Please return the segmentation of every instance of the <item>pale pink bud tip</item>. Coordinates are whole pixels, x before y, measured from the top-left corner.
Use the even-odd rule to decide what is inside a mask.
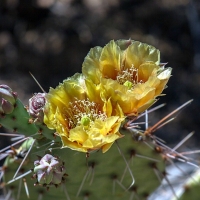
[[[47,154],[39,160],[35,161],[34,164],[35,165],[34,170],[35,174],[33,176],[37,178],[37,181],[36,186],[37,184],[48,187],[53,185],[57,186],[62,183],[66,175],[66,170],[64,166],[64,163],[57,158],[49,154]]]
[[[12,90],[9,86],[5,85],[0,85],[0,113],[3,114],[9,114],[14,110],[14,106],[17,98],[17,93],[12,91]]]
[[[2,98],[2,109],[5,114],[9,114],[12,113],[13,109],[14,111],[14,106],[8,101]]]

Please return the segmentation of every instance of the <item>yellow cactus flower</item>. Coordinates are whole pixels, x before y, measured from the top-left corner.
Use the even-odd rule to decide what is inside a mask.
[[[115,41],[111,40],[104,48],[98,47],[92,48],[86,57],[84,61],[82,70],[85,77],[96,84],[101,84],[102,96],[104,101],[110,98],[113,106],[119,104],[125,115],[136,115],[144,111],[156,101],[156,97],[160,95],[165,87],[171,75],[171,68],[165,68],[164,64],[160,64],[160,52],[154,47],[137,41],[127,40],[121,40]]]
[[[119,130],[121,123],[124,119],[123,113],[120,107],[116,105],[114,109],[109,99],[104,102],[100,96],[100,87],[95,85],[89,80],[85,80],[81,74],[75,74],[74,76],[66,80],[54,89],[51,87],[49,92],[46,96],[47,102],[45,106],[44,115],[44,121],[48,128],[56,130],[57,134],[62,138],[63,148],[67,147],[77,151],[86,152],[90,152],[94,150],[102,149],[102,152],[106,152],[116,140],[124,136],[119,133]]]

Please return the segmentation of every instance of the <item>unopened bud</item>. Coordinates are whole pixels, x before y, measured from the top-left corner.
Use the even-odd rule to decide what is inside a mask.
[[[35,167],[34,170],[35,176],[37,179],[37,184],[42,185],[48,187],[54,185],[59,185],[63,181],[65,176],[66,176],[66,170],[64,166],[64,163],[57,158],[49,154],[47,154],[39,160],[38,160],[34,162]]]
[[[13,112],[12,111],[14,110],[14,105],[13,105],[8,101],[2,98],[2,109],[5,114],[9,114]]]
[[[12,91],[12,90],[9,86],[5,85],[0,85],[0,111],[1,115],[2,113],[4,114],[8,114],[12,113],[13,109],[14,111],[14,107],[17,97],[17,93]]]
[[[33,96],[33,97],[29,99],[29,106],[28,111],[30,115],[34,120],[35,118],[35,122],[39,122],[42,123],[43,121],[44,114],[43,109],[45,105],[46,101],[45,97],[45,93],[38,93]]]

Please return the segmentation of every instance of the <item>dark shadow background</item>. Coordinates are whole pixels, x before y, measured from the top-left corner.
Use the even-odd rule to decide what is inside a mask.
[[[192,140],[190,140],[188,146],[199,145],[200,133],[200,40],[200,1],[178,0],[111,0],[11,0],[0,0],[0,84],[4,83],[9,85],[18,92],[19,96],[26,105],[29,97],[34,93],[40,91],[40,89],[31,77],[29,71],[33,74],[45,90],[48,91],[50,86],[55,87],[64,79],[72,75],[77,72],[81,72],[82,63],[90,48],[98,45],[103,46],[112,39],[133,39],[153,45],[161,51],[161,62],[168,62],[168,66],[173,67],[173,75],[168,84],[168,88],[164,91],[167,95],[160,98],[159,103],[166,102],[167,106],[158,111],[150,119],[152,123],[156,121],[186,101],[194,98],[193,103],[180,113],[176,120],[160,130],[158,134],[168,142],[173,143],[178,141],[190,132],[194,130],[196,133]]]

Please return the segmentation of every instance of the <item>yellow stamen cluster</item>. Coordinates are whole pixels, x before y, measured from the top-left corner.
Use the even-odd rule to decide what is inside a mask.
[[[141,83],[142,83],[142,79],[141,82],[138,77],[138,69],[137,69],[133,67],[125,69],[123,69],[120,71],[118,73],[116,77],[117,82],[122,85],[124,85],[128,87],[128,89],[133,89],[136,84]]]
[[[69,101],[69,106],[64,109],[65,110],[64,117],[67,122],[68,120],[68,124],[70,129],[74,128],[78,125],[84,124],[82,125],[87,126],[89,126],[90,122],[92,123],[93,122],[97,119],[99,119],[103,121],[107,118],[106,114],[102,112],[98,109],[99,106],[94,102],[90,102],[89,99],[85,99],[81,100],[79,99],[74,100],[76,101],[70,102]]]

